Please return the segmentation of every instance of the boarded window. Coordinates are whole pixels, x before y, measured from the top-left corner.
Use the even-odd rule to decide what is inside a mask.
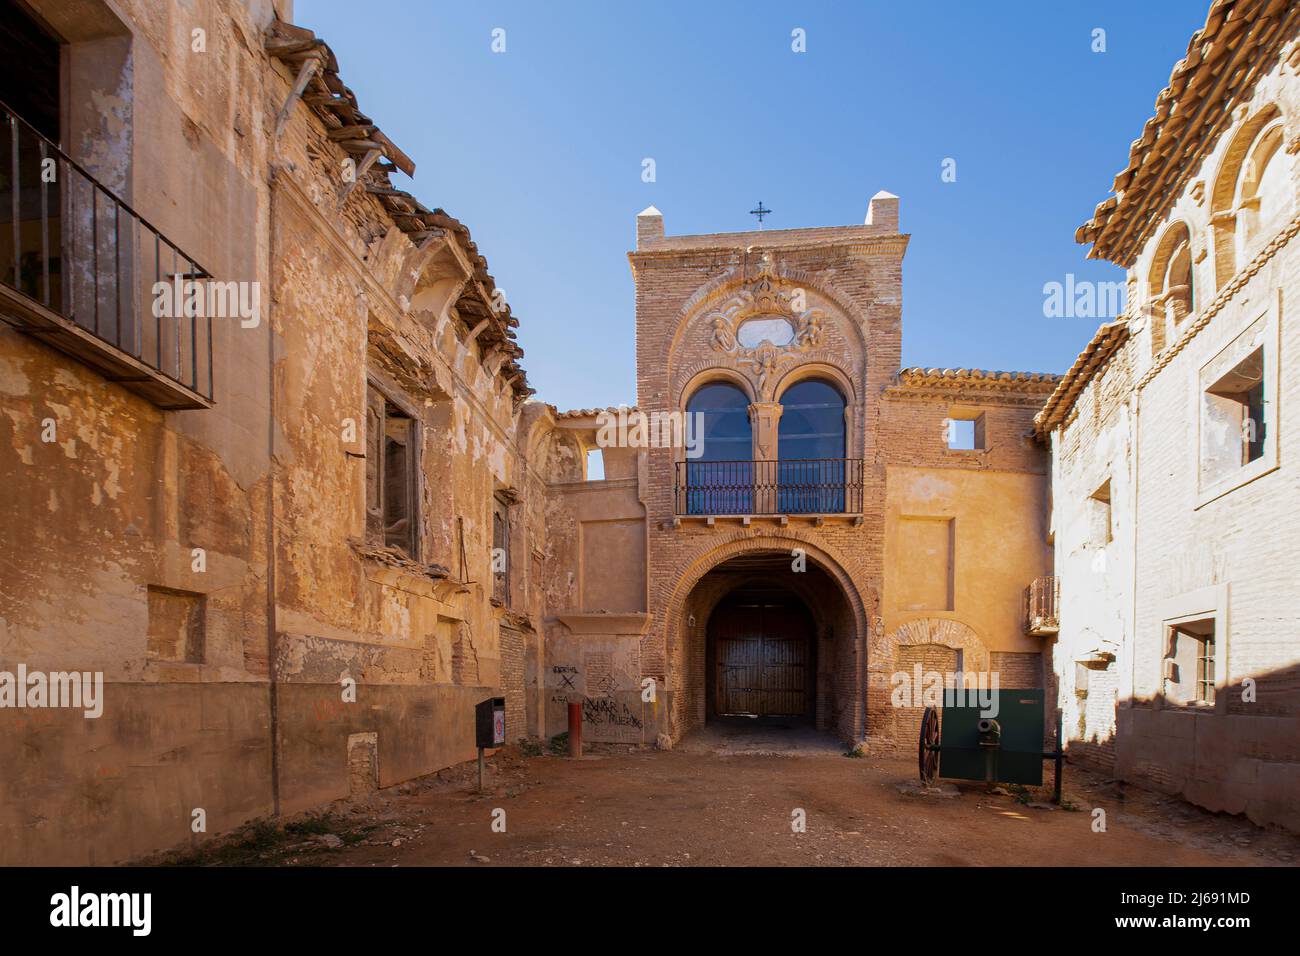
[[[203,663],[205,647],[205,597],[201,594],[151,586],[148,589],[147,657],[152,660],[174,662]]]
[[[493,600],[499,604],[509,606],[510,602],[510,531],[509,504],[504,496],[498,494],[493,502],[493,539],[492,560],[493,582]]]
[[[418,557],[418,512],[416,442],[417,431],[413,419],[374,388],[369,388],[367,398],[367,421],[366,480],[367,538],[370,543],[396,549],[413,559]]]

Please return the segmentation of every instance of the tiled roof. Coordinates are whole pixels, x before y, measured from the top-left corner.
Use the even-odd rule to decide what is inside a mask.
[[[511,387],[521,398],[533,393],[518,360],[524,353],[513,331],[519,324],[507,303],[498,311],[492,306],[497,297],[494,279],[487,270],[487,260],[478,251],[467,226],[440,208],[429,209],[409,193],[392,186],[389,175],[395,168],[413,177],[416,165],[359,108],[355,95],[340,79],[338,61],[329,46],[312,31],[277,19],[273,22],[264,40],[268,53],[297,71],[309,58],[321,62],[302,93],[302,100],[323,123],[329,139],[357,160],[360,173],[367,154],[376,149],[389,163],[374,163],[359,176],[359,183],[383,206],[399,229],[417,244],[450,233],[457,237],[472,267],[476,295],[467,293],[456,303],[458,311],[470,326],[488,318],[489,326],[480,337],[485,344],[495,343],[509,356],[500,368],[507,379],[517,375]]]
[[[1097,206],[1091,219],[1076,230],[1076,242],[1093,245],[1089,257],[1107,259],[1128,267],[1147,233],[1163,216],[1200,158],[1211,150],[1217,138],[1232,124],[1232,105],[1247,96],[1257,78],[1270,68],[1272,59],[1300,25],[1300,5],[1291,0],[1213,0],[1204,27],[1192,35],[1186,56],[1175,65],[1168,85],[1156,98],[1154,115],[1146,122],[1141,136],[1131,144],[1128,166],[1114,177],[1113,194]]]
[[[1061,376],[1047,373],[982,370],[978,369],[928,368],[911,367],[901,369],[898,375],[898,384],[915,387],[922,386],[928,387],[939,386],[968,387],[972,386],[1019,391],[1038,391],[1046,393],[1055,387]]]
[[[606,408],[573,409],[555,413],[556,419],[567,419],[593,417],[605,413],[618,415],[621,409],[624,415],[637,411],[636,406],[613,406]]]
[[[1123,318],[1101,326],[1064,376],[1060,378],[1059,382],[1034,421],[1036,433],[1044,436],[1065,419],[1079,394],[1091,379],[1094,374],[1118,349],[1128,337],[1128,320]]]

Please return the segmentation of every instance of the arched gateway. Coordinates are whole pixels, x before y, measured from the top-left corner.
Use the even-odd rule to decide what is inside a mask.
[[[666,683],[673,696],[670,725],[673,736],[682,736],[716,718],[727,716],[792,718],[848,739],[859,739],[865,730],[862,693],[869,616],[851,575],[822,548],[799,538],[766,535],[727,542],[697,559],[680,577],[668,606]]]

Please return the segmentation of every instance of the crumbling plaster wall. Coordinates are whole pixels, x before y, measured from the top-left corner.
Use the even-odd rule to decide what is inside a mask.
[[[526,734],[522,659],[502,667],[498,630],[507,623],[536,649],[541,597],[527,556],[544,548],[541,507],[523,501],[513,506],[511,607],[491,603],[491,505],[498,489],[537,490],[517,441],[521,409],[499,375],[488,375],[451,302],[454,236],[418,251],[363,189],[338,202],[342,154],[300,103],[278,143],[272,134],[293,78],[260,48],[268,3],[200,2],[184,6],[124,1],[104,23],[128,37],[130,74],[107,76],[105,89],[131,92],[130,112],[113,106],[112,124],[130,116],[131,136],[115,138],[98,154],[142,214],[222,280],[260,283],[263,310],[257,326],[214,318],[215,407],[202,411],[164,412],[61,354],[0,328],[0,472],[9,491],[0,502],[0,539],[7,567],[0,593],[0,666],[104,671],[106,712],[98,721],[64,711],[3,710],[1,757],[25,773],[8,777],[0,807],[5,863],[108,863],[192,839],[192,812],[203,808],[209,836],[276,809],[272,741],[279,741],[279,809],[291,812],[349,793],[348,737],[377,733],[378,782],[388,785],[471,757],[473,703],[502,691],[503,670],[509,674],[513,736]],[[443,565],[447,575],[363,554],[365,387],[371,370],[387,376],[420,411],[425,465],[421,562]],[[199,594],[205,640],[201,661],[161,661],[146,654],[150,585]],[[356,704],[342,699],[342,676],[358,680]],[[205,53],[191,49],[196,26],[207,30]],[[205,571],[193,571],[193,548],[204,549]],[[57,428],[57,441],[40,440],[47,419]],[[268,678],[277,676],[274,728]],[[357,425],[355,440],[343,439],[348,417]]]
[[[0,328],[0,468],[6,492],[0,504],[0,548],[7,560],[0,600],[0,667],[103,672],[104,716],[86,720],[79,711],[0,711],[0,759],[24,772],[8,775],[0,810],[4,863],[109,863],[191,838],[192,810],[203,808],[210,833],[226,829],[272,808],[266,679],[267,323],[249,329],[232,320],[214,320],[216,406],[205,411],[165,412],[32,339]],[[68,30],[74,54],[73,84],[101,114],[100,124],[77,112],[68,147],[166,234],[222,279],[266,283],[266,122],[261,64],[235,37],[257,38],[268,11],[232,3],[204,3],[188,9],[123,1],[120,19],[100,3],[53,18]],[[206,628],[203,663],[162,661],[146,654],[150,585],[204,595]],[[214,60],[240,65],[240,82],[218,94],[210,86]],[[190,52],[190,21],[211,32],[209,57]],[[232,129],[231,112],[244,116],[243,134]],[[46,422],[53,422],[55,441],[41,440]],[[194,548],[203,548],[203,571],[195,570]]]
[[[277,359],[279,497],[276,502],[278,546],[277,673],[301,723],[308,711],[316,722],[313,746],[287,745],[282,757],[293,792],[283,800],[304,806],[347,793],[346,738],[354,733],[377,732],[381,786],[473,756],[472,703],[501,691],[504,671],[515,685],[506,689],[511,739],[528,734],[522,675],[525,646],[500,640],[503,625],[529,640],[539,621],[538,591],[531,581],[531,553],[543,545],[542,512],[529,502],[530,479],[520,441],[519,406],[458,317],[453,298],[469,276],[449,281],[465,253],[451,249],[451,233],[420,249],[400,232],[373,198],[356,189],[340,204],[337,160],[313,116],[298,110],[287,130],[276,185],[276,327],[282,337]],[[367,383],[373,381],[414,412],[419,428],[421,531],[415,560],[395,560],[366,545],[364,430]],[[497,492],[512,494],[510,596],[504,607],[492,602],[492,512]],[[344,677],[357,681],[358,707],[328,705]],[[402,713],[426,718],[404,724],[392,718]],[[503,663],[503,647],[520,659]]]
[[[1060,632],[1053,642],[1052,663],[1058,686],[1065,736],[1073,756],[1109,770],[1114,761],[1116,705],[1132,695],[1131,635],[1133,631],[1133,557],[1135,545],[1132,404],[1134,350],[1119,351],[1080,394],[1071,418],[1052,436],[1053,460],[1052,490],[1055,567],[1060,583]],[[1094,497],[1109,482],[1109,505]],[[1079,666],[1088,669],[1087,686],[1078,686]],[[1110,537],[1106,536],[1105,515],[1108,510]]]
[[[545,515],[546,541],[544,556],[546,613],[542,665],[534,676],[542,707],[542,732],[549,737],[568,729],[568,703],[581,703],[584,740],[621,743],[654,743],[669,705],[662,684],[656,684],[652,700],[642,700],[641,636],[645,628],[645,515],[635,449],[601,448],[606,477],[586,480],[586,451],[597,448],[597,419],[592,415],[554,420],[537,446],[535,465],[546,481]]]

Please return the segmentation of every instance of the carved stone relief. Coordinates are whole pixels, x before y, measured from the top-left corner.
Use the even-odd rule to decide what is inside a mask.
[[[819,346],[824,338],[825,311],[815,308],[806,308],[803,289],[779,289],[770,255],[764,255],[758,277],[751,287],[735,293],[704,318],[712,327],[711,345],[714,350],[731,358],[737,366],[749,365],[756,380],[759,400],[771,400],[779,372],[799,355]]]

